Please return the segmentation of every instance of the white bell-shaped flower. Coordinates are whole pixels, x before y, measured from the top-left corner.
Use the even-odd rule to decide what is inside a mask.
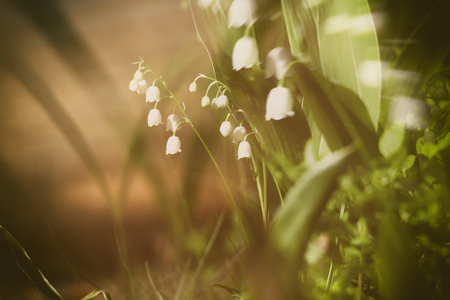
[[[268,78],[274,75],[277,80],[284,78],[286,73],[288,64],[292,61],[292,59],[288,51],[283,47],[278,47],[272,50],[267,54],[266,61],[265,71],[267,79]]]
[[[232,61],[233,69],[237,71],[241,70],[242,68],[246,68],[246,69],[250,68],[254,65],[259,63],[258,58],[258,51],[256,42],[254,38],[250,37],[243,37],[237,41],[234,47],[232,55]]]
[[[210,105],[211,101],[209,97],[207,96],[203,96],[205,97],[202,97],[201,101],[201,105],[202,107],[206,107],[206,106]]]
[[[214,102],[217,108],[226,108],[228,105],[229,101],[227,96],[223,94],[217,98],[215,102]]]
[[[171,155],[181,152],[181,142],[178,136],[171,136],[168,140],[166,146],[166,155],[171,154]]]
[[[162,119],[160,111],[157,109],[155,108],[151,110],[150,111],[148,115],[148,125],[149,127],[156,126],[162,123],[161,120]]]
[[[138,81],[137,81],[134,79],[130,81],[129,85],[129,89],[133,92],[137,92],[139,85],[138,86]]]
[[[174,114],[170,114],[167,119],[166,124],[166,131],[172,130],[170,131],[174,132],[176,130],[178,125],[181,121],[181,120],[180,116]],[[178,129],[180,128],[179,126]]]
[[[247,130],[243,126],[239,126],[235,128],[233,134],[233,142],[235,143],[239,143],[244,140],[244,139],[247,134]]]
[[[256,18],[256,12],[257,8],[254,0],[234,0],[230,6],[228,12],[228,19],[229,27],[240,27],[244,25],[248,26],[255,22]]]
[[[239,143],[238,152],[238,159],[245,158],[251,158],[251,148],[250,144],[246,141],[243,141]]]
[[[138,86],[137,90],[136,90],[139,95],[144,94],[146,93],[148,86],[148,85],[146,81],[147,80],[142,80],[138,81]]]
[[[277,120],[283,119],[288,116],[292,116],[296,113],[293,110],[294,100],[289,88],[279,86],[272,89],[269,93],[266,104],[266,112],[265,119],[268,120],[272,119]]]
[[[196,82],[192,82],[189,87],[189,91],[192,93],[197,91],[197,84]]]
[[[146,102],[151,102],[160,101],[160,89],[156,86],[153,85],[149,87],[146,92]]]
[[[220,129],[221,134],[225,137],[227,136],[231,133],[232,129],[232,126],[230,122],[229,121],[225,121],[221,124]]]

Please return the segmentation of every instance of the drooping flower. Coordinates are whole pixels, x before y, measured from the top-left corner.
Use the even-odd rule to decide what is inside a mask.
[[[292,61],[292,59],[288,51],[283,47],[278,47],[271,50],[267,55],[266,60],[266,64],[265,68],[266,78],[268,78],[275,75],[275,77],[278,81],[284,78],[286,73],[288,64]]]
[[[153,85],[149,87],[146,92],[146,102],[151,102],[160,101],[160,89],[156,86]]]
[[[172,130],[170,131],[175,132],[175,128],[176,130],[178,125],[181,121],[181,120],[180,116],[174,114],[170,114],[167,119],[166,124],[166,131]],[[180,128],[179,126],[178,129]]]
[[[251,158],[251,148],[250,144],[246,141],[243,141],[239,143],[238,152],[238,159],[245,158]]]
[[[254,0],[234,0],[230,6],[228,12],[228,19],[229,27],[240,27],[244,25],[248,26],[255,22],[256,18],[256,4]]]
[[[197,91],[197,86],[196,82],[192,82],[189,87],[189,91],[192,93]]]
[[[232,129],[232,126],[230,122],[229,121],[225,121],[221,124],[220,129],[221,134],[225,137],[227,136],[231,133]]]
[[[169,138],[166,145],[166,155],[171,154],[171,155],[181,152],[181,143],[180,138],[174,135],[170,137]]]
[[[148,115],[148,125],[149,127],[156,126],[162,123],[161,120],[162,119],[160,111],[158,109],[154,108],[155,109],[151,109]]]
[[[129,89],[133,92],[137,92],[139,85],[138,86],[138,81],[137,81],[134,79],[132,79],[129,84]]]
[[[244,139],[247,134],[247,130],[243,126],[239,126],[235,128],[233,134],[233,142],[235,143],[239,143],[244,140]]]
[[[277,120],[283,119],[288,116],[292,116],[296,113],[293,110],[294,100],[289,88],[279,86],[272,89],[269,93],[266,104],[266,112],[265,119],[268,120],[272,119]]]
[[[233,69],[237,71],[241,70],[242,68],[246,68],[246,69],[250,68],[254,65],[259,63],[258,58],[258,51],[256,42],[254,38],[250,37],[243,37],[237,41],[234,47],[232,55],[232,61]]]
[[[209,97],[208,96],[204,96],[203,98],[202,96],[201,105],[202,107],[206,107],[206,106],[210,105],[211,101]]]
[[[215,102],[214,102],[217,108],[226,108],[228,105],[229,101],[227,96],[223,94],[217,98]]]
[[[139,81],[143,80],[143,74],[141,70],[140,72],[139,68],[135,73],[133,79],[137,81]]]
[[[146,93],[148,86],[147,82],[145,81],[147,80],[141,80],[139,81],[138,82],[138,87],[136,91],[139,95],[144,94]]]

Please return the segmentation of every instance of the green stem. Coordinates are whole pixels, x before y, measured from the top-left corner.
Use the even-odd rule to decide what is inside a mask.
[[[176,105],[186,119],[191,125],[191,127],[198,138],[207,152],[215,167],[223,183],[232,202],[235,209],[239,210],[230,188],[218,164],[209,148],[197,129],[192,122],[190,118],[183,107],[183,106],[178,100],[173,93],[168,87],[166,83],[163,78],[154,72],[149,66],[145,64],[145,67],[160,81],[164,88],[170,95],[176,104]]]

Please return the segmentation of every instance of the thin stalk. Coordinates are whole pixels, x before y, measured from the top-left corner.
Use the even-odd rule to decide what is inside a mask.
[[[158,299],[159,300],[164,300],[164,299],[158,290],[154,282],[150,273],[149,267],[148,266],[148,262],[145,262],[145,266],[147,278],[150,284]]]
[[[222,224],[224,217],[224,213],[222,213],[219,218],[217,222],[213,232],[203,253],[201,258],[193,274],[187,290],[186,297],[184,298],[188,299],[197,280],[202,270],[208,256],[216,240]]]
[[[200,141],[207,152],[215,167],[223,183],[232,202],[235,209],[239,210],[230,188],[221,169],[218,164],[209,148],[197,129],[192,122],[189,116],[186,112],[182,104],[178,100],[171,90],[168,87],[166,83],[163,78],[154,72],[149,66],[145,65],[145,66],[160,82],[163,86],[166,91],[170,94],[170,96],[174,101],[176,105],[181,112],[184,117],[188,120],[194,132]]]

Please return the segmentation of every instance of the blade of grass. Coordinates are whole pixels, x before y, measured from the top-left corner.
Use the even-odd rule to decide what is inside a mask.
[[[5,228],[0,225],[0,235],[2,239],[7,245],[10,249],[15,258],[17,264],[20,268],[23,271],[45,299],[56,300],[62,300],[62,297],[57,291],[50,283],[43,274],[33,263],[27,253],[20,244]]]
[[[80,300],[87,300],[92,299],[101,294],[104,298],[106,300],[111,300],[111,296],[109,294],[106,290],[98,289],[94,289],[94,290]]]

